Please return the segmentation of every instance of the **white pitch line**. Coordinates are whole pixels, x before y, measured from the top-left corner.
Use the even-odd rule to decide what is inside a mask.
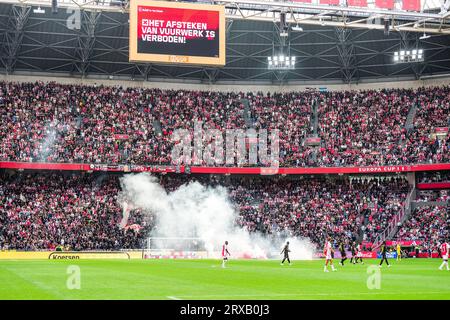
[[[180,298],[178,298],[174,296],[168,296],[166,297],[172,300],[183,300]]]
[[[275,294],[246,294],[238,295],[234,294],[228,295],[219,294],[215,295],[191,295],[187,296],[183,295],[184,298],[207,297],[263,297],[284,296],[329,296],[352,295],[400,295],[406,292],[364,292],[362,293],[350,293],[352,294],[346,293],[297,293]],[[446,292],[410,292],[417,295],[420,294],[442,294]],[[178,298],[175,300],[183,300]]]

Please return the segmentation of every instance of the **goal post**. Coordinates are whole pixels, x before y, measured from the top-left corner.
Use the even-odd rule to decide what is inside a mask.
[[[208,257],[208,251],[203,240],[201,238],[191,237],[148,237],[143,252],[142,256],[144,259],[155,258],[190,258],[199,259]]]

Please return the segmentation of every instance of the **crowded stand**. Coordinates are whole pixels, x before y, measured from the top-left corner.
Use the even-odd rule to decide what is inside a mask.
[[[99,85],[73,85],[50,82],[20,83],[0,82],[0,118],[3,124],[0,134],[0,161],[108,164],[173,164],[175,159],[171,159],[174,131],[180,129],[194,130],[196,122],[201,122],[204,129],[215,129],[225,134],[228,129],[255,129],[280,130],[280,165],[290,167],[329,167],[389,165],[450,162],[448,127],[450,123],[450,87],[328,92],[249,93],[128,88]],[[236,223],[250,231],[271,234],[287,233],[294,236],[307,237],[317,244],[323,243],[326,235],[341,240],[374,242],[404,208],[410,187],[404,176],[338,177],[340,178],[191,176],[167,174],[159,176],[161,185],[170,191],[189,181],[197,180],[204,184],[225,186],[239,215]],[[153,216],[134,208],[126,227],[120,225],[122,209],[118,196],[120,190],[119,175],[106,174],[50,173],[2,171],[0,189],[0,245],[7,248],[24,250],[51,249],[60,244],[75,250],[139,248],[153,226]],[[428,223],[430,216],[445,220],[445,209],[418,208],[397,234],[399,238],[430,238],[437,226]],[[419,191],[416,201],[449,201],[448,191]],[[419,173],[416,180],[420,183],[450,181],[449,172]],[[304,140],[316,134],[320,141],[318,146],[307,145]],[[407,129],[408,115],[415,110],[411,128]],[[439,237],[445,236],[443,229],[438,231]],[[198,164],[207,165],[202,159]]]
[[[335,92],[295,92],[274,94],[171,90],[113,87],[98,85],[65,85],[52,82],[18,83],[0,82],[0,120],[5,124],[0,133],[0,161],[135,164],[172,164],[171,151],[173,147],[172,135],[175,129],[194,130],[195,121],[201,121],[205,129],[210,128],[224,132],[228,129],[280,129],[280,166],[360,166],[450,162],[449,135],[434,136],[434,128],[449,126],[450,88],[446,87],[423,88],[414,90],[401,89]],[[318,124],[317,133],[321,140],[319,148],[305,145],[305,139],[314,132],[313,106],[316,102],[318,107]],[[409,131],[405,129],[408,112],[414,106],[418,106],[413,129]],[[248,101],[249,115],[245,111],[245,101]]]
[[[169,164],[172,145],[170,138],[173,130],[180,128],[194,128],[194,120],[203,120],[206,126],[220,128],[239,127],[243,125],[240,106],[234,94],[225,94],[214,92],[184,91],[112,87],[63,85],[55,83],[2,83],[0,85],[1,122],[7,124],[5,130],[0,133],[0,160],[51,162],[126,163],[145,164]],[[155,121],[159,121],[160,131],[156,130]]]
[[[119,184],[116,176],[104,176],[95,178],[89,175],[48,173],[25,173],[11,174],[2,171],[0,189],[0,248],[5,249],[30,250],[46,249],[54,250],[56,246],[61,245],[68,250],[115,250],[140,247],[145,232],[151,225],[151,219],[145,219],[138,209],[129,217],[128,228],[118,228],[122,217],[122,210],[117,199]]]
[[[450,182],[450,171],[439,171],[435,172],[419,172],[418,175],[418,182],[421,183],[445,182]]]
[[[308,237],[315,243],[321,243],[328,234],[335,240],[356,241],[363,232],[365,241],[371,241],[384,229],[395,214],[399,214],[408,192],[408,185],[406,180],[402,178],[355,179],[351,181],[337,179],[332,182],[326,179],[310,179],[281,181],[275,184],[251,183],[252,179],[247,181],[250,185],[241,185],[232,191],[232,196],[247,199],[244,208],[246,212],[240,223],[250,230],[257,230],[270,233],[288,230],[292,235]],[[250,203],[254,200],[253,194],[262,194],[258,207],[251,207]]]
[[[400,227],[395,237],[402,240],[421,240],[428,245],[440,243],[447,240],[449,236],[449,231],[450,219],[449,212],[450,208],[447,204],[446,206],[425,206],[417,208],[412,214],[410,218]]]
[[[449,192],[448,190],[422,190],[417,192],[416,201],[421,202],[428,202],[433,201],[442,202],[446,202],[450,201],[450,197]]]
[[[379,165],[390,165],[406,163],[410,161],[400,148],[401,137],[405,134],[405,125],[409,110],[415,102],[415,92],[411,90],[399,90],[384,90],[376,91],[372,90],[355,92],[351,91],[322,93],[320,97],[319,116],[319,134],[323,142],[318,157],[318,164],[326,166],[343,166],[356,165],[360,166]]]
[[[370,242],[374,242],[379,234],[384,231],[392,220],[394,216],[401,214],[404,209],[405,202],[410,188],[405,178],[393,178],[387,179],[381,183],[374,184],[374,185],[371,191],[371,195],[374,202],[373,214],[368,219],[369,221],[365,227],[364,240]]]
[[[328,234],[336,240],[356,241],[364,234],[364,240],[371,241],[385,228],[394,215],[399,213],[408,191],[408,185],[404,177],[381,177],[348,179],[312,178],[282,178],[278,179],[249,177],[160,175],[159,182],[167,191],[173,191],[183,184],[196,180],[205,185],[214,186],[220,185],[227,188],[230,200],[239,214],[236,223],[251,232],[260,232],[271,235],[284,234],[309,238],[314,243],[320,245]],[[120,183],[118,174],[73,174],[2,171],[0,190],[0,247],[25,250],[51,249],[60,244],[72,250],[112,250],[122,248],[142,248],[144,240],[154,225],[154,217],[151,212],[145,214],[138,208],[132,209],[127,224],[121,226],[123,199],[119,199]]]
[[[255,129],[266,129],[270,131],[278,128],[280,135],[280,158],[283,166],[314,166],[315,164],[312,154],[314,149],[305,147],[304,140],[313,130],[311,122],[312,108],[311,104],[315,96],[310,92],[305,92],[297,93],[292,92],[286,93],[269,94],[265,95],[262,93],[248,95],[253,116],[255,119]]]
[[[450,126],[450,87],[438,87],[418,91],[416,95],[417,103],[417,112],[414,121],[414,129],[406,134],[406,143],[403,149],[404,154],[407,154],[412,163],[427,163],[450,162],[450,137],[448,134],[448,129]],[[445,130],[446,134],[440,140],[437,135],[439,127]]]

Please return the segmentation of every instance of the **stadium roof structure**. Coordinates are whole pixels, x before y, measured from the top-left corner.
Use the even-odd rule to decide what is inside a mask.
[[[0,73],[57,75],[84,78],[94,78],[203,83],[256,83],[279,84],[352,83],[406,79],[422,79],[427,77],[450,76],[450,0],[422,0],[421,12],[403,11],[398,0],[394,10],[376,9],[373,4],[375,0],[368,0],[368,8],[347,7],[344,3],[340,6],[327,6],[311,3],[279,1],[236,0],[198,1],[226,5],[226,65],[222,67],[205,67],[182,65],[164,65],[129,62],[128,55],[129,26],[128,1],[106,0],[58,0],[58,13],[52,13],[50,0],[0,0]],[[292,70],[268,70],[267,58],[273,54],[282,41],[286,41],[289,54],[296,57],[296,68]],[[394,63],[394,52],[407,49],[424,49],[424,61],[412,63]],[[284,13],[289,26],[287,38],[281,37],[279,25],[280,13]],[[294,31],[291,26],[301,26],[301,31]]]

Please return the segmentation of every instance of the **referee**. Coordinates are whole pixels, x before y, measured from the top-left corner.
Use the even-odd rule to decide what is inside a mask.
[[[347,260],[347,258],[345,250],[345,246],[344,241],[341,240],[341,241],[339,245],[339,250],[341,255],[341,259],[340,264],[342,267],[344,264],[345,260]]]
[[[383,241],[382,245],[381,246],[381,254],[382,258],[379,265],[380,269],[382,266],[382,264],[385,260],[389,268],[390,266],[390,265],[387,259],[386,254],[387,252],[386,241]]]

